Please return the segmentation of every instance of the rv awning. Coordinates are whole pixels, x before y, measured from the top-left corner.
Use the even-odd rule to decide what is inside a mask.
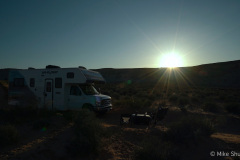
[[[104,79],[100,73],[94,71],[86,70],[82,70],[82,72],[86,78],[86,82],[89,83],[106,83],[105,79]]]

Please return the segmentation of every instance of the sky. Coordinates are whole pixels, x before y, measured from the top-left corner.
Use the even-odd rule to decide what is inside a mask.
[[[236,60],[240,60],[240,0],[126,0],[0,0],[0,68],[20,68],[25,69],[29,67],[39,68],[43,68],[47,65],[57,65],[61,67],[73,67],[84,66],[89,69],[108,68],[160,68],[162,63],[167,63],[172,60],[162,58],[171,53],[178,55],[182,61],[181,67],[193,66],[204,64]]]

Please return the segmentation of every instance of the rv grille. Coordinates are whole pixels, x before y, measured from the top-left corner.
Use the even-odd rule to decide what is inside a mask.
[[[107,106],[111,105],[111,99],[103,99],[101,103],[102,106]]]

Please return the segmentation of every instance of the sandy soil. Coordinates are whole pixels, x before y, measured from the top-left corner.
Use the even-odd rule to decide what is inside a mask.
[[[103,139],[105,146],[103,146],[103,151],[97,156],[84,157],[86,158],[72,156],[68,151],[68,146],[74,134],[73,129],[73,124],[65,120],[61,114],[52,117],[49,121],[51,122],[47,129],[39,130],[32,130],[32,122],[31,122],[17,126],[18,129],[22,138],[18,144],[10,146],[0,150],[0,160],[53,160],[88,159],[111,160],[118,160],[133,159],[135,150],[139,148],[142,140],[145,136],[150,135],[150,136],[167,130],[167,124],[173,122],[186,115],[179,110],[175,110],[174,107],[169,112],[163,121],[156,126],[150,128],[144,125],[124,126],[120,126],[120,113],[126,113],[126,111],[120,109],[116,109],[104,115],[98,117],[102,124],[109,132],[109,136]],[[229,114],[211,114],[190,112],[187,114],[204,114],[217,123],[217,132],[212,135],[209,139],[204,141],[197,145],[182,146],[181,153],[185,160],[200,159],[198,160],[207,159],[233,159],[233,157],[210,157],[210,151],[218,152],[216,151],[235,151],[239,152],[240,144],[240,118]]]

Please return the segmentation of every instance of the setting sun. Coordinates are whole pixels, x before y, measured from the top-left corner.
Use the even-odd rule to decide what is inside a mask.
[[[179,54],[175,53],[171,52],[173,53],[165,54],[164,55],[160,57],[160,60],[159,67],[165,67],[170,68],[181,67],[183,65],[183,61],[181,56]]]

